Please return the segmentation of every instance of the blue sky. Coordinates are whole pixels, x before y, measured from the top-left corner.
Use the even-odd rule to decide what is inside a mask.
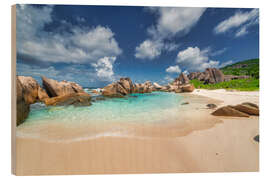
[[[195,71],[203,71],[208,67],[220,67],[237,61],[259,57],[259,9],[205,8],[130,7],[110,6],[70,6],[17,5],[17,75],[31,76],[40,81],[40,76],[44,75],[50,78],[61,80],[75,81],[85,87],[101,87],[122,77],[129,77],[134,81],[140,83],[148,80],[162,84],[166,84],[182,72],[187,73]]]

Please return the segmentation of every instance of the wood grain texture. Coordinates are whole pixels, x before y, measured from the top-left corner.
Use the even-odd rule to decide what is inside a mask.
[[[11,10],[11,55],[11,100],[11,142],[12,140],[11,145],[11,168],[12,174],[16,174],[16,5],[12,5]]]

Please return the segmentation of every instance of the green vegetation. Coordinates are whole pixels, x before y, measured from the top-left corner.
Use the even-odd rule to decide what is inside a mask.
[[[234,80],[223,82],[218,83],[214,84],[203,84],[203,82],[196,79],[192,80],[191,79],[191,83],[196,87],[194,88],[211,89],[234,89],[242,91],[254,91],[259,90],[259,79],[251,78],[249,79],[242,79]]]
[[[259,79],[259,59],[251,59],[249,60],[241,61],[233,64],[231,65],[226,66],[220,69],[226,75],[247,75],[253,77],[251,78]],[[241,68],[237,68],[237,66],[239,67]],[[244,67],[241,67],[242,66]]]
[[[246,75],[252,77],[248,79],[238,79],[219,83],[213,84],[203,84],[205,83],[196,79],[190,81],[192,82],[190,83],[194,84],[195,88],[210,89],[234,89],[242,91],[254,91],[259,90],[259,59],[249,59],[251,60],[246,60],[235,63],[224,67],[220,69],[225,75],[238,75],[236,76]]]

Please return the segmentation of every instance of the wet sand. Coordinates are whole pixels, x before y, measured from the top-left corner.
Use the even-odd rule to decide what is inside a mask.
[[[259,144],[253,140],[253,137],[259,133],[259,124],[258,117],[244,118],[229,118],[215,117],[210,115],[213,110],[204,108],[207,103],[215,103],[219,106],[226,104],[221,98],[213,99],[192,94],[181,94],[189,104],[180,106],[182,117],[185,117],[185,121],[167,121],[151,124],[124,124],[124,128],[129,129],[129,134],[123,136],[119,135],[115,136],[100,136],[95,138],[72,141],[55,142],[37,138],[27,138],[18,136],[16,139],[16,175],[23,175],[73,174],[130,173],[147,173],[192,172],[225,172],[248,171],[258,171],[259,167]],[[239,95],[235,94],[234,101],[239,97]],[[246,97],[244,101],[250,101]],[[214,92],[211,97],[215,97]],[[56,131],[60,129],[53,129]]]

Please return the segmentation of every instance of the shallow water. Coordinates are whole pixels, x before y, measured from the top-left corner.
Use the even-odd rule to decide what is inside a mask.
[[[91,137],[112,136],[121,136],[130,135],[135,128],[156,125],[160,125],[177,120],[181,117],[180,109],[183,98],[180,94],[161,92],[152,92],[154,93],[136,94],[132,94],[125,98],[107,98],[104,100],[93,101],[91,106],[80,107],[68,106],[47,107],[42,103],[36,103],[31,106],[30,114],[24,123],[17,127],[17,136],[22,137],[53,139],[86,139]],[[94,99],[96,95],[92,94]]]
[[[83,107],[65,106],[51,107],[47,107],[40,103],[32,104],[31,109],[29,116],[24,124],[39,123],[63,122],[64,123],[94,123],[127,122],[131,123],[132,122],[136,123],[143,122],[151,122],[163,120],[168,117],[168,111],[179,107],[182,98],[179,94],[160,92],[152,92],[154,93],[138,94],[133,94],[125,98],[108,98],[104,100],[100,100],[93,102],[91,106]]]

